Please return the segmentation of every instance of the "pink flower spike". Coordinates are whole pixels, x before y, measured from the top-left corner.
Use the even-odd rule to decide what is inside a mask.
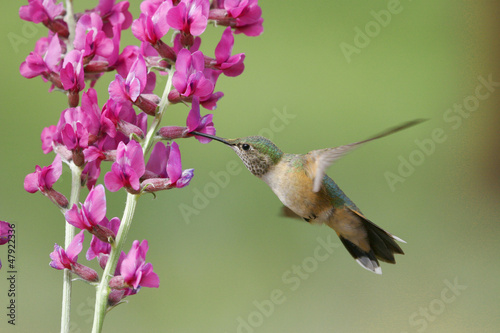
[[[113,164],[110,172],[106,173],[104,179],[106,187],[112,192],[115,192],[124,186],[130,193],[138,193],[140,186],[139,178],[144,174],[145,170],[144,160],[142,148],[138,142],[132,140],[126,145],[121,141],[118,146],[116,160]]]

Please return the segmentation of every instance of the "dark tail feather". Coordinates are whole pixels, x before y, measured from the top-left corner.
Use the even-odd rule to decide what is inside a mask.
[[[348,251],[359,264],[364,268],[373,272],[377,274],[382,274],[382,271],[373,250],[367,252],[363,250],[345,238],[339,235],[339,237],[345,247]]]
[[[404,254],[404,252],[396,242],[396,240],[406,243],[405,241],[387,232],[379,227],[359,213],[353,210],[350,210],[360,218],[366,230],[370,248],[369,252],[364,251],[360,248],[348,240],[340,237],[341,241],[350,253],[362,267],[381,275],[381,270],[377,260],[389,263],[396,264],[394,254]]]

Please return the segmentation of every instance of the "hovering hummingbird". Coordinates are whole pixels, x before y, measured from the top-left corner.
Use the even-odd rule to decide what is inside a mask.
[[[302,218],[307,222],[313,224],[325,224],[335,230],[341,241],[348,251],[362,267],[377,274],[382,273],[378,260],[395,264],[394,254],[405,254],[396,241],[406,242],[377,226],[363,215],[360,210],[325,172],[330,165],[350,151],[364,143],[377,139],[413,126],[424,120],[414,120],[388,130],[362,141],[342,146],[311,151],[306,154],[287,154],[282,152],[273,142],[261,136],[252,136],[235,139],[226,139],[199,132],[190,132],[192,134],[209,138],[224,143],[233,149],[243,162],[250,172],[268,184],[284,205],[283,211],[286,216]]]

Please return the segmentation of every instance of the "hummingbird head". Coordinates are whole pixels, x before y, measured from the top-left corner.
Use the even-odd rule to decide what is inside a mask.
[[[252,136],[235,139],[225,139],[203,133],[196,132],[192,132],[192,134],[206,137],[224,143],[233,149],[243,162],[249,171],[256,176],[260,177],[268,172],[270,167],[278,163],[283,155],[283,153],[275,144],[265,137],[259,136]]]

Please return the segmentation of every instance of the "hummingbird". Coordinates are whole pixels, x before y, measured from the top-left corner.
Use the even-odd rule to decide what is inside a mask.
[[[406,243],[404,240],[384,230],[365,217],[361,211],[326,173],[327,168],[347,153],[363,144],[389,135],[420,123],[425,120],[419,119],[404,123],[399,126],[385,130],[381,133],[361,141],[333,148],[313,150],[305,154],[288,154],[279,149],[273,142],[263,136],[252,136],[234,139],[227,139],[199,132],[190,132],[194,135],[206,137],[221,142],[233,149],[252,174],[266,182],[283,204],[283,214],[288,217],[301,218],[311,224],[324,224],[333,229],[347,250],[362,267],[377,274],[383,274],[378,260],[388,263],[395,264],[394,254],[405,254],[396,241]]]

